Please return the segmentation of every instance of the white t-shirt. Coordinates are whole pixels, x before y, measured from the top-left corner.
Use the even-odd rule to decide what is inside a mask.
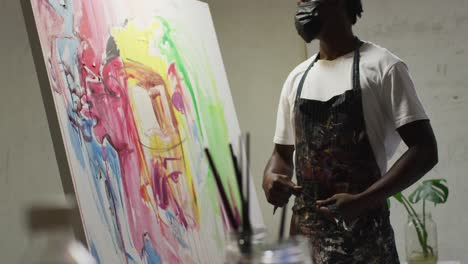
[[[361,56],[360,65],[360,76],[364,117],[369,138],[375,157],[383,175],[387,170],[387,161],[392,157],[401,141],[396,129],[406,124],[419,120],[424,120],[428,118],[418,97],[406,65],[403,61],[387,50],[369,42],[364,42],[360,49]],[[352,88],[352,66],[355,52],[351,52],[331,61],[318,60],[307,75],[301,95],[301,98],[325,101]],[[307,68],[317,55],[314,55],[294,69],[289,75],[282,89],[278,110],[274,143],[284,145],[294,145],[295,141],[294,120],[293,108],[299,83]]]

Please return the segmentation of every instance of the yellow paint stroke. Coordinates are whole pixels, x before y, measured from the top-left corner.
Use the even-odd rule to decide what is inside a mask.
[[[164,157],[175,157],[180,158],[189,157],[189,150],[185,148],[182,142],[189,134],[190,129],[183,115],[176,110],[172,105],[171,95],[173,92],[167,75],[169,63],[162,57],[157,56],[154,52],[149,51],[158,49],[151,44],[159,43],[158,32],[164,28],[156,21],[146,28],[140,28],[129,22],[122,28],[114,29],[112,33],[125,67],[131,105],[140,136],[145,146],[145,153],[155,159],[164,153]],[[197,227],[200,223],[200,210],[193,184],[193,177],[189,159],[187,158],[182,166],[173,166],[182,171],[183,178],[179,179],[179,183],[170,183],[171,191],[183,209],[194,221]],[[137,113],[138,103],[133,95],[132,87],[144,88],[151,100],[153,111],[159,126],[159,131],[144,131],[141,117]],[[142,184],[147,186],[152,180],[148,173],[146,179],[142,179]]]

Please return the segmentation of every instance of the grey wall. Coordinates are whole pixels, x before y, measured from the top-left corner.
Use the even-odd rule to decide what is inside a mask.
[[[53,196],[64,201],[64,190],[62,185],[42,99],[21,8],[20,1],[0,0],[0,31],[2,38],[0,45],[0,53],[2,60],[0,64],[0,78],[3,82],[0,98],[0,254],[2,263],[18,263],[28,246],[29,239],[25,209],[36,200]],[[253,132],[253,171],[256,176],[256,186],[260,184],[261,169],[267,158],[267,153],[271,151],[271,141],[280,84],[295,64],[305,57],[305,48],[290,29],[290,13],[294,11],[294,7],[281,0],[244,1],[224,1],[216,0],[211,2],[214,12],[214,18],[219,35],[224,57],[228,62],[227,69],[237,107],[242,110],[238,111],[242,126]],[[269,212],[266,222],[272,227],[278,223],[271,218],[271,207],[267,208],[262,191],[258,189],[264,213]],[[284,50],[288,50],[288,55],[284,56]],[[264,150],[259,146],[267,146]]]
[[[365,15],[356,28],[362,38],[385,46],[403,58],[409,65],[422,100],[430,116],[439,140],[441,160],[437,168],[428,177],[444,177],[448,179],[451,190],[451,196],[448,204],[435,209],[433,215],[439,226],[441,255],[443,259],[458,259],[468,263],[468,254],[465,243],[468,233],[465,228],[468,223],[468,214],[463,204],[467,199],[468,184],[463,178],[468,170],[467,122],[468,83],[465,79],[468,74],[468,51],[465,43],[468,39],[468,9],[466,0],[437,1],[433,0],[407,1],[364,0]],[[63,191],[35,71],[19,2],[8,0],[0,0],[0,16],[1,50],[0,77],[3,81],[0,103],[0,255],[3,263],[17,263],[28,242],[24,213],[24,208],[32,201],[51,194],[63,195]],[[273,0],[207,0],[211,7],[241,127],[253,133],[253,172],[266,224],[275,236],[279,216],[271,217],[271,206],[267,205],[260,187],[263,167],[271,152],[277,103],[282,83],[291,69],[306,57],[304,46],[294,32],[292,21],[295,1]],[[392,203],[392,219],[397,235],[400,251],[403,256],[403,227],[407,216],[398,204]]]
[[[2,80],[0,100],[0,259],[0,263],[19,263],[20,259],[28,245],[27,220],[25,216],[25,210],[30,204],[39,199],[47,199],[51,196],[57,197],[56,199],[65,201],[54,151],[34,66],[28,39],[19,1],[4,0],[0,2],[0,31],[1,35],[0,48],[0,79]]]
[[[449,203],[431,210],[439,230],[439,247],[441,259],[448,260],[460,260],[464,263],[468,262],[468,254],[466,242],[468,218],[468,212],[464,209],[468,196],[468,183],[466,179],[468,152],[468,114],[468,51],[466,43],[468,39],[468,0],[458,0],[439,1],[433,0],[418,1],[399,0],[393,1],[377,0],[363,0],[365,12],[357,27],[358,34],[363,38],[379,44],[394,52],[408,64],[421,99],[430,117],[438,140],[440,160],[438,166],[425,178],[447,178],[450,191]],[[406,215],[402,207],[394,202],[392,210],[392,220],[397,236],[398,245],[401,255],[404,255],[404,240],[403,231]]]
[[[465,243],[467,219],[467,210],[461,209],[468,197],[467,192],[468,184],[464,179],[468,166],[468,141],[464,136],[468,134],[467,117],[468,83],[465,79],[468,74],[468,47],[465,43],[468,39],[468,1],[462,0],[438,1],[434,0],[418,1],[398,0],[394,1],[376,0],[363,0],[365,12],[363,17],[356,26],[356,33],[362,38],[384,46],[400,56],[409,66],[420,96],[430,117],[439,142],[440,154],[440,163],[426,178],[448,178],[451,193],[448,204],[435,208],[432,212],[439,229],[440,258],[444,260],[461,260],[468,263],[468,254]],[[244,130],[250,130],[254,135],[253,146],[254,162],[252,170],[257,177],[256,182],[266,223],[270,230],[276,235],[278,216],[271,218],[271,207],[264,200],[260,186],[262,170],[271,152],[277,102],[282,83],[289,72],[295,65],[304,59],[299,41],[295,34],[291,20],[294,10],[294,1],[243,1],[213,0],[209,2],[211,6],[229,79],[241,125]],[[398,247],[402,260],[405,256],[404,249],[404,230],[407,214],[398,203],[392,202],[392,221],[396,234]],[[317,42],[308,47],[309,53],[317,51]],[[406,149],[400,147],[399,155]]]
[[[250,131],[252,135],[252,172],[255,182],[266,225],[271,232],[270,238],[276,238],[278,231],[280,212],[272,216],[273,207],[266,202],[261,184],[264,167],[273,149],[273,138],[277,107],[282,84],[291,70],[300,62],[306,58],[306,51],[305,46],[293,29],[293,16],[295,12],[295,1],[273,0],[235,0],[205,0],[210,5],[233,97],[241,128],[245,132]]]

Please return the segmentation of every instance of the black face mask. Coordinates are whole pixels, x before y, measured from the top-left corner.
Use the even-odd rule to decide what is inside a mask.
[[[299,3],[296,15],[295,16],[295,25],[298,33],[308,44],[317,37],[321,30],[322,25],[319,19],[319,9],[321,5],[322,1],[320,0],[312,0],[308,2]]]

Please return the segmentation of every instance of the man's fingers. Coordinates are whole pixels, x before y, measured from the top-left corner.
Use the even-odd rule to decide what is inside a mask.
[[[302,191],[303,191],[303,187],[301,186],[297,186],[297,185],[293,187],[292,192],[293,195],[297,196],[301,195]]]
[[[284,187],[285,185],[289,190],[293,191],[296,187],[299,187],[289,179],[285,179],[287,180],[283,180]]]
[[[273,188],[280,191],[287,192],[291,193],[295,195],[299,195],[302,191],[302,187],[297,185],[291,181],[291,179],[285,176],[280,176],[273,184]]]
[[[271,204],[277,207],[280,207],[281,208],[285,206],[288,202],[286,199],[286,201],[282,200],[273,200],[269,202],[271,203]]]
[[[303,188],[293,183],[290,178],[284,175],[276,175],[276,179],[272,182],[270,187],[267,192],[268,202],[276,206],[283,206],[287,204],[292,194],[296,195],[296,196],[301,194]]]
[[[270,197],[269,202],[270,203],[276,206],[280,206],[281,207],[288,203],[289,199],[289,196],[281,196],[277,195],[279,196],[274,196]]]
[[[273,198],[276,199],[274,200],[281,202],[285,202],[289,201],[290,197],[290,195],[280,194],[279,194]]]
[[[321,207],[322,207],[332,204],[336,202],[336,200],[335,196],[333,196],[329,198],[324,200],[320,200],[316,201],[316,206],[320,208]]]

